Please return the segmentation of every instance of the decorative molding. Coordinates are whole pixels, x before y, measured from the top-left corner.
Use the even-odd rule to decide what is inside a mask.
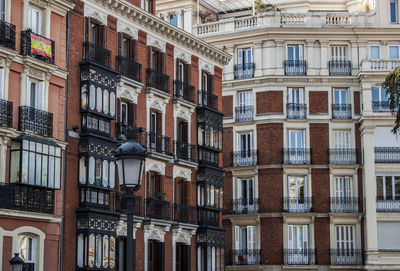
[[[160,242],[164,242],[164,239],[165,233],[169,231],[170,230],[170,226],[157,226],[153,224],[146,224],[148,225],[144,225],[144,233],[148,240],[155,240]]]
[[[137,98],[138,96],[141,92],[143,85],[142,83],[139,83],[133,80],[126,80],[121,77],[120,80],[117,85],[117,98],[122,98],[134,103],[137,104]]]
[[[145,171],[148,172],[150,171],[155,172],[161,175],[165,175],[165,164],[163,163],[156,162],[156,161],[151,159],[147,159],[146,158]]]
[[[94,6],[84,4],[84,16],[93,18],[100,22],[104,25],[107,25],[107,14],[104,12],[100,11],[100,10],[95,8]]]
[[[196,234],[196,229],[190,229],[192,230],[183,229],[182,227],[178,227],[172,229],[173,238],[175,238],[175,242],[178,243],[183,243],[186,245],[191,245],[191,237]]]
[[[173,169],[173,178],[181,178],[188,181],[191,181],[191,175],[192,171],[189,169],[188,169],[181,167],[175,165]]]
[[[191,108],[189,109],[185,107],[180,105],[181,104],[176,103],[175,105],[174,103],[174,114],[177,118],[181,118],[187,121],[188,122],[192,121],[191,120],[192,113],[194,112],[194,108]]]
[[[75,6],[74,4],[68,1],[64,0],[29,0],[29,2],[37,5],[38,6],[45,8],[49,8],[54,12],[62,16],[66,15],[68,11],[72,10]]]
[[[209,74],[213,75],[214,73],[214,65],[212,65],[212,64],[201,59],[199,59],[199,71],[204,70],[208,72]]]
[[[182,60],[187,64],[191,64],[191,57],[190,53],[185,52],[181,49],[178,47],[174,47],[174,59],[176,59],[178,58]]]
[[[118,21],[117,19],[117,32],[121,32],[126,34],[130,36],[132,38],[137,40],[138,38],[138,29],[133,27],[127,23],[119,19]]]
[[[148,33],[147,36],[147,46],[151,46],[155,47],[161,51],[165,53],[166,51],[166,42],[161,40],[157,37],[155,37]]]
[[[124,220],[119,220],[116,231],[116,235],[119,236],[127,236],[127,222]],[[136,236],[136,230],[140,228],[142,223],[134,221],[133,224],[133,237],[135,240]]]

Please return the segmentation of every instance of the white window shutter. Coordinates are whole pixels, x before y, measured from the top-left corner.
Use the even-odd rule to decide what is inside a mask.
[[[241,199],[242,195],[242,182],[244,182],[240,179],[236,179],[236,191],[237,199]]]
[[[288,249],[293,249],[293,225],[288,225]]]
[[[256,227],[254,226],[247,226],[247,249],[252,250],[256,248]]]
[[[304,57],[303,52],[303,45],[299,45],[299,55],[298,59],[301,60],[303,60]]]
[[[32,107],[34,105],[31,105],[31,82],[29,78],[30,77],[27,77],[26,82],[26,103],[25,101],[26,106],[28,106]]]
[[[302,104],[304,103],[305,99],[305,93],[304,88],[300,88],[298,89],[299,93],[299,103]]]
[[[307,249],[309,248],[308,239],[308,225],[303,225],[303,249]]]
[[[293,93],[293,88],[288,88],[288,103],[293,103],[293,94],[292,91]]]
[[[251,49],[249,57],[249,63],[253,63],[254,49],[252,46]]]
[[[242,65],[243,63],[243,51],[242,49],[238,49],[237,52],[237,64]]]
[[[236,250],[240,249],[240,228],[239,226],[235,226],[234,228],[235,240],[235,248]]]
[[[43,110],[45,109],[45,82],[43,81],[38,84],[39,86],[39,91],[37,96],[36,94],[37,100],[37,107],[38,109]]]

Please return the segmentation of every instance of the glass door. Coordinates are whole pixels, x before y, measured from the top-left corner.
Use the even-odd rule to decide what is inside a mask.
[[[305,131],[303,130],[289,130],[289,159],[291,163],[300,164],[304,163],[306,161],[305,140]]]
[[[308,240],[308,225],[288,225],[288,255],[287,260],[288,258],[288,264],[309,264],[309,254],[308,247],[309,249]]]
[[[255,198],[254,185],[254,179],[252,178],[250,179],[238,179],[237,182],[236,191],[237,207],[236,207],[238,212],[241,212],[250,213],[255,210],[255,202],[254,196]]]
[[[307,195],[306,182],[306,176],[289,176],[288,179],[288,185],[289,207],[289,211],[296,212],[303,210],[305,211],[309,209],[308,208],[306,200]]]

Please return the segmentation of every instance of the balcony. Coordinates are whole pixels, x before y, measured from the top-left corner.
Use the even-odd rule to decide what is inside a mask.
[[[329,75],[332,76],[351,76],[351,69],[352,69],[351,65],[351,61],[343,60],[332,60],[328,62],[329,70]]]
[[[284,156],[283,163],[286,164],[310,164],[311,162],[311,149],[301,148],[284,148],[283,151],[283,158]]]
[[[197,162],[196,146],[188,143],[186,142],[178,141],[174,141],[175,149],[175,153],[176,159],[181,160],[183,160],[195,163]]]
[[[363,263],[363,251],[360,249],[330,249],[330,264],[333,265],[362,265]]]
[[[146,72],[146,86],[149,87],[157,89],[165,93],[169,94],[169,76],[165,74],[147,67]]]
[[[3,182],[0,186],[0,208],[33,212],[41,213],[54,214],[54,190],[46,189],[48,188],[27,185],[19,184],[5,184]]]
[[[79,206],[82,208],[91,207],[96,208],[109,209],[110,203],[110,191],[99,189],[92,188],[88,187],[81,187],[80,189]]]
[[[234,67],[234,79],[243,79],[252,78],[254,77],[255,63],[247,63],[243,64],[236,64]]]
[[[235,109],[235,118],[236,122],[241,122],[252,121],[254,118],[254,106],[252,105],[248,105],[244,106],[237,106]]]
[[[132,139],[139,143],[140,144],[145,147],[146,145],[145,141],[146,143],[145,132],[144,134],[145,129],[143,128],[133,126],[127,123],[118,122],[117,124],[116,122],[116,132],[117,138],[125,140]]]
[[[133,212],[134,216],[143,217],[143,210],[142,201],[142,197],[138,196],[134,196],[134,201]],[[126,198],[123,194],[119,193],[118,195],[117,193],[117,204],[120,203],[119,208],[119,212],[122,213],[126,214],[127,209],[126,202]]]
[[[110,67],[110,63],[111,51],[108,50],[96,45],[96,44],[89,42],[84,42],[83,45],[83,60],[87,62],[92,62],[105,67]]]
[[[284,67],[285,75],[290,76],[303,76],[307,74],[307,62],[304,60],[285,60],[284,63]]]
[[[335,119],[351,119],[352,115],[352,113],[351,104],[332,104],[332,118]]]
[[[240,198],[242,199],[237,199],[231,200],[231,213],[236,214],[254,214],[258,213],[259,209],[259,199],[257,198]]]
[[[372,110],[375,112],[390,112],[389,103],[388,101],[372,101]]]
[[[400,163],[400,147],[375,147],[375,163]]]
[[[30,30],[21,31],[21,55],[26,56],[30,56],[45,62],[52,64],[54,64],[55,54],[55,42],[40,35],[34,33]]]
[[[228,265],[259,265],[261,261],[261,250],[259,249],[241,249],[237,250],[230,250],[229,255],[230,259],[229,260]]]
[[[15,42],[16,26],[8,23],[2,20],[0,20],[0,45],[10,49],[15,50]]]
[[[284,260],[284,264],[287,265],[314,265],[315,263],[315,254],[316,250],[314,249],[285,249],[283,250]]]
[[[197,224],[197,211],[196,207],[179,204],[174,204],[174,220],[178,222],[192,224]]]
[[[13,103],[9,101],[0,99],[0,126],[6,127],[10,127],[12,126],[13,108]]]
[[[53,133],[53,114],[51,113],[27,106],[19,106],[19,119],[18,130],[25,132],[29,132],[43,136],[48,137],[52,137]]]
[[[329,154],[329,163],[332,164],[341,165],[356,164],[358,163],[357,154],[357,149],[346,148],[344,149],[334,148],[328,150]]]
[[[170,203],[170,202],[164,200],[149,198],[148,197],[145,201],[146,207],[146,216],[152,218],[164,220],[171,220]]]
[[[199,106],[205,106],[211,108],[215,110],[218,110],[218,96],[217,96],[211,93],[213,92],[207,91],[200,91],[198,92],[199,98]]]
[[[359,211],[359,198],[357,197],[331,197],[330,200],[330,212],[337,213],[358,213]]]
[[[187,83],[183,82],[179,80],[174,80],[174,98],[179,98],[187,101],[191,103],[194,103],[194,93],[195,87]]]
[[[379,196],[381,197],[377,197],[376,207],[376,211],[379,212],[400,212],[400,199],[398,196],[394,199],[389,199]]]
[[[236,151],[231,153],[232,161],[232,166],[235,167],[249,166],[253,166],[257,165],[257,162],[258,150],[244,150],[242,151]]]
[[[377,59],[373,60],[363,60],[361,64],[361,71],[364,72],[372,72],[376,71],[381,72],[388,72],[392,71],[395,67],[400,66],[400,60],[380,59]]]
[[[311,212],[312,210],[312,197],[303,197],[299,198],[291,197],[284,197],[283,200],[283,207],[284,211],[292,213],[302,213]]]
[[[204,225],[219,226],[219,218],[220,218],[219,214],[219,210],[216,210],[212,208],[210,209],[206,207],[198,207],[198,224],[200,225]]]
[[[142,82],[142,66],[141,64],[136,62],[129,58],[122,56],[117,56],[116,59],[117,71],[121,73],[122,75],[138,82]]]
[[[290,119],[306,119],[307,113],[307,106],[306,104],[292,103],[287,103],[287,118]]]
[[[153,152],[166,155],[172,156],[171,147],[171,141],[169,137],[152,133],[146,133],[147,151],[149,152]]]
[[[211,148],[205,145],[199,145],[197,146],[198,152],[198,163],[201,164],[206,165],[219,167],[219,150],[217,150],[213,148]]]

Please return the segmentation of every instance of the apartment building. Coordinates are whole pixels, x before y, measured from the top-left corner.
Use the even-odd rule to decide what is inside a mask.
[[[370,270],[398,270],[400,266],[400,215],[400,181],[399,138],[390,132],[393,122],[385,92],[380,86],[388,72],[400,64],[399,48],[399,2],[395,0],[323,1],[303,1],[269,0],[254,7],[244,1],[222,1],[202,0],[198,1],[157,1],[157,15],[173,23],[174,14],[178,14],[178,26],[185,28],[188,18],[184,16],[189,10],[192,15],[192,33],[233,55],[232,61],[223,68],[224,153],[225,185],[223,225],[226,230],[225,254],[227,270],[333,269]]]
[[[135,270],[197,270],[224,270],[225,231],[222,227],[222,202],[224,183],[222,165],[222,67],[228,63],[231,56],[221,50],[154,16],[154,1],[96,0],[74,0],[75,7],[70,13],[70,27],[75,33],[70,36],[69,61],[70,65],[67,127],[68,131],[67,164],[64,257],[64,270],[126,270],[126,257],[133,257]],[[125,198],[121,195],[116,170],[114,154],[119,144],[132,137],[145,148],[147,153],[141,189],[136,193],[134,212],[134,255],[127,255],[126,240],[127,230]]]
[[[0,7],[0,269],[4,271],[12,270],[9,261],[17,252],[24,261],[23,270],[60,270],[62,233],[64,159],[66,144],[64,131],[65,119],[65,101],[67,72],[66,59],[67,13],[74,5],[64,0],[44,1],[0,0]]]

